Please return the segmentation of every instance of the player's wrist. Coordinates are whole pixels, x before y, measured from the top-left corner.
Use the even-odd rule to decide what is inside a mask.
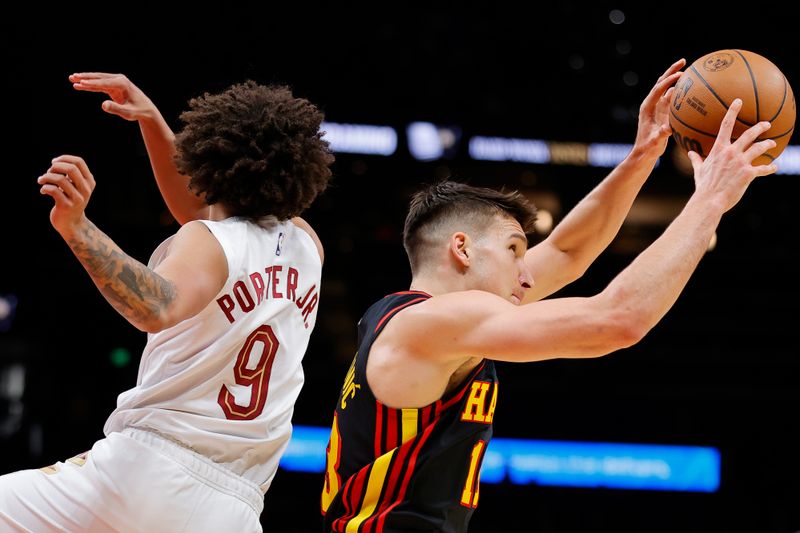
[[[640,142],[636,142],[628,156],[628,158],[639,164],[646,165],[652,165],[664,154],[666,142],[664,138],[660,136],[652,136]]]
[[[80,236],[86,234],[86,229],[91,223],[83,212],[80,216],[72,220],[65,221],[57,225],[54,224],[57,231],[66,241],[80,240]]]

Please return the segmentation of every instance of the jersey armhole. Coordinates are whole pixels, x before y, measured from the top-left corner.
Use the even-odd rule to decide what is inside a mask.
[[[320,258],[320,263],[324,265],[324,251],[323,246],[319,237],[315,231],[309,223],[300,217],[294,217],[289,221],[305,233],[312,241],[317,250]]]

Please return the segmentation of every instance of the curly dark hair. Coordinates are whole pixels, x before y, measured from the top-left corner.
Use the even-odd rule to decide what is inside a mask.
[[[321,138],[320,125],[325,115],[307,100],[294,97],[289,87],[281,85],[260,85],[250,79],[216,94],[206,93],[189,101],[189,109],[179,116],[185,127],[176,135],[175,144],[177,151],[175,162],[180,173],[190,176],[189,188],[196,194],[204,195],[206,204],[220,203],[228,208],[232,215],[256,219],[272,214],[282,220],[301,214],[326,187],[331,176],[330,165],[335,161],[327,142]]]
[[[433,228],[438,224],[453,220],[458,220],[476,227],[488,227],[490,219],[498,214],[504,214],[517,220],[526,234],[533,232],[536,218],[536,207],[517,191],[497,190],[474,186],[450,180],[444,180],[437,183],[425,186],[412,196],[403,232],[403,243],[410,261],[412,274],[418,271],[421,265],[427,241],[425,233]]]

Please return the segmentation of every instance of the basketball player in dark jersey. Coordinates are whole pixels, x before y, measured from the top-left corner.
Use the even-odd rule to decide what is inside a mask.
[[[769,123],[756,124],[731,143],[731,132],[742,102],[736,99],[724,119],[717,142],[705,160],[691,152],[696,190],[682,211],[659,238],[614,279],[604,291],[592,297],[542,299],[579,277],[615,236],[638,191],[665,148],[670,133],[667,116],[668,103],[682,60],[666,71],[643,102],[636,142],[629,156],[562,220],[546,240],[528,250],[526,237],[534,218],[534,209],[518,192],[504,193],[448,181],[431,186],[413,196],[404,229],[404,242],[412,270],[411,290],[387,296],[369,308],[359,323],[359,345],[335,408],[321,502],[325,531],[375,533],[422,531],[464,532],[479,500],[479,471],[489,441],[499,389],[493,361],[526,362],[549,359],[598,357],[638,342],[672,307],[707,248],[722,215],[737,203],[754,178],[775,172],[775,165],[753,166],[751,162],[775,144],[772,140],[755,141]]]

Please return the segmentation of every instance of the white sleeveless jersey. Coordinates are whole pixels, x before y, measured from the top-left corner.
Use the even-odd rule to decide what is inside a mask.
[[[137,385],[119,396],[117,407],[107,421],[104,430],[106,435],[131,427],[151,430],[179,443],[267,489],[276,472],[280,458],[290,438],[293,407],[304,380],[301,362],[315,323],[321,274],[321,259],[312,237],[288,220],[266,227],[235,217],[222,221],[203,221],[220,243],[227,258],[229,275],[223,290],[200,313],[161,332],[149,335],[140,362]],[[154,267],[166,256],[171,236],[152,253],[149,266]]]

